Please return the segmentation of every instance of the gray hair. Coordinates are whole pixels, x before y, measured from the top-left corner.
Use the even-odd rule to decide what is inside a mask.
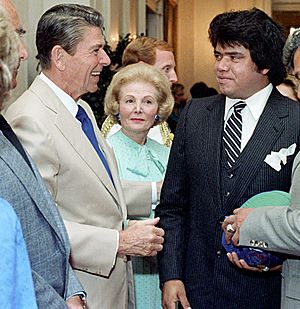
[[[283,62],[289,72],[291,72],[294,68],[294,62],[293,64],[294,55],[296,51],[300,46],[300,28],[298,28],[294,30],[294,32],[289,35],[286,41],[283,51]]]
[[[12,86],[11,81],[12,83],[12,71],[17,69],[19,59],[18,52],[18,44],[19,40],[16,34],[11,27],[10,23],[0,5],[0,110],[3,106],[3,104],[9,93]]]
[[[65,51],[71,55],[74,55],[78,44],[83,38],[87,27],[99,27],[103,33],[104,25],[104,19],[100,12],[91,7],[77,4],[59,4],[49,9],[43,14],[38,23],[36,37],[36,44],[38,52],[38,57],[42,69],[49,69],[51,65],[51,51],[55,45],[60,45]]]

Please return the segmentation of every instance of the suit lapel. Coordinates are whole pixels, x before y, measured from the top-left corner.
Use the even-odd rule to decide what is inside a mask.
[[[51,197],[42,181],[41,177],[35,166],[35,165],[29,156],[28,157],[35,175],[19,153],[4,136],[0,132],[0,147],[1,149],[0,156],[3,160],[10,168],[15,175],[23,185],[29,196],[30,196],[41,213],[56,233],[59,239],[61,239],[63,243],[67,243],[63,236],[59,227],[57,217],[58,219],[58,212],[55,206],[54,202],[52,203]],[[47,205],[44,203],[47,202]]]
[[[209,188],[211,189],[211,196],[216,199],[216,203],[220,208],[222,201],[221,197],[220,178],[220,171],[222,136],[224,121],[225,97],[222,95],[216,99],[217,101],[207,106],[208,111],[207,116],[203,120],[204,124],[203,127],[207,129],[207,135],[204,137],[209,141],[206,145],[207,149],[204,150],[205,162],[209,162],[211,163],[206,165],[206,175],[208,175]],[[199,133],[203,135],[203,132],[199,132]]]
[[[55,124],[58,129],[85,163],[93,172],[103,184],[105,188],[109,191],[111,195],[118,204],[120,203],[117,192],[108,175],[102,162],[88,139],[80,127],[80,126],[74,118],[55,94],[38,76],[31,87],[34,92],[38,94],[42,92],[47,94],[47,100],[41,99],[46,106],[56,114]]]
[[[270,154],[273,149],[274,145],[281,135],[285,128],[284,124],[281,119],[288,116],[288,110],[283,102],[278,102],[278,94],[276,90],[273,90],[262,114],[253,133],[253,134],[242,153],[236,162],[234,169],[239,169],[236,184],[232,191],[231,197],[229,197],[225,206],[225,210],[232,209],[232,205],[235,205],[242,197],[255,176],[262,167],[265,158],[267,154]]]

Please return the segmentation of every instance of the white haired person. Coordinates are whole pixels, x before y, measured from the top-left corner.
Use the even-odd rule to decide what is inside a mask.
[[[6,200],[0,198],[0,239],[1,247],[0,251],[1,255],[0,262],[0,295],[0,308],[17,308],[22,309],[29,308],[33,309],[37,308],[30,265],[28,255],[19,220],[13,209]],[[0,6],[0,111],[9,96],[10,90],[13,86],[13,72],[19,67],[19,58],[17,49],[18,41],[16,33],[12,30],[4,13]]]

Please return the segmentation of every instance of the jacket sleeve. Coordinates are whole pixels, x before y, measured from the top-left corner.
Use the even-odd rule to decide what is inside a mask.
[[[240,245],[250,246],[250,240],[266,242],[268,246],[267,250],[300,256],[300,189],[300,155],[298,154],[295,159],[293,168],[291,192],[291,204],[288,208],[284,206],[280,207],[264,207],[255,209],[249,215],[241,227],[240,234],[240,239],[239,241]]]
[[[151,213],[152,207],[152,183],[150,182],[133,181],[121,180],[121,183],[125,198],[126,201],[128,218],[141,217],[149,217]],[[159,188],[154,192],[156,201],[159,202],[160,195],[161,185],[157,186],[157,183],[154,185]]]
[[[35,288],[36,297],[38,308],[68,308],[67,304],[66,304],[64,299],[55,291],[53,287],[48,284],[39,274],[34,271],[32,271],[33,280]]]
[[[115,265],[118,246],[119,235],[117,230],[108,228],[104,228],[86,224],[79,223],[72,220],[67,220],[63,219],[67,230],[71,245],[71,264],[73,268],[108,277]],[[41,119],[28,114],[20,114],[13,112],[9,115],[10,123],[22,144],[30,154],[36,165],[54,200],[56,200],[57,192],[59,184],[58,175],[60,167],[60,160],[56,148],[55,141],[49,129],[46,125],[42,123]],[[64,217],[63,208],[58,202],[57,205],[61,212],[62,217]]]

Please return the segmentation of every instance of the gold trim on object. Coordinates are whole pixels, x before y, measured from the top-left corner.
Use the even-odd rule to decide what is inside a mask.
[[[174,136],[174,134],[170,132],[170,130],[166,121],[165,121],[160,124],[159,123],[160,131],[162,136],[163,144],[169,147],[171,146]],[[101,130],[102,135],[106,138],[109,132],[113,126],[116,122],[113,116],[111,115],[109,115],[105,120],[102,125]]]

